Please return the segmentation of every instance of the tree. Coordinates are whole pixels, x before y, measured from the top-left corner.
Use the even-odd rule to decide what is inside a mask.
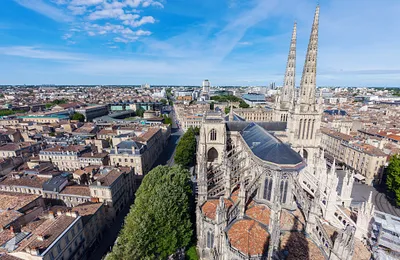
[[[194,165],[194,162],[196,150],[196,143],[195,132],[193,128],[189,128],[186,133],[182,136],[177,146],[176,151],[175,158],[174,156],[175,163],[185,167],[190,167]]]
[[[143,117],[145,110],[144,109],[140,107],[140,109],[139,107],[136,111],[136,115],[140,117]]]
[[[130,259],[134,260],[139,259],[165,259],[179,249],[187,247],[191,240],[193,233],[193,225],[191,221],[191,214],[193,210],[192,201],[192,195],[189,171],[179,166],[170,167],[166,166],[158,166],[147,174],[137,192],[135,202],[125,220],[125,224],[115,245],[112,251],[106,258],[107,260],[122,259],[126,260]]]
[[[224,110],[225,114],[229,114],[230,112],[230,106],[226,106]]]
[[[85,116],[83,114],[76,112],[72,115],[71,119],[73,120],[77,120],[81,122],[84,122],[85,120]]]
[[[242,108],[249,108],[250,107],[249,104],[248,104],[242,100],[241,100],[239,104],[239,107]]]
[[[163,115],[164,120],[164,124],[167,124],[172,125],[172,119],[166,115]]]
[[[160,102],[164,105],[168,104],[167,103],[167,100],[165,99],[161,99]]]
[[[396,204],[399,206],[400,204],[400,155],[395,155],[393,156],[392,156],[389,162],[389,165],[386,172],[387,172],[387,178],[386,183],[389,191],[391,191],[394,195]]]
[[[211,102],[210,105],[210,110],[214,110],[214,106],[215,106],[214,102]]]

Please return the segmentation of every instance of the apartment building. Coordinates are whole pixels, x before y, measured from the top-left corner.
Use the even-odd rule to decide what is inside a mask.
[[[107,220],[112,221],[126,205],[130,205],[133,199],[134,193],[141,182],[141,179],[137,176],[132,168],[125,167],[115,168],[109,167],[111,168],[105,168],[101,170],[97,179],[89,186],[90,190],[90,195],[93,202],[100,202],[104,203],[106,207]]]
[[[123,141],[114,146],[114,149],[111,150],[109,155],[110,157],[110,164],[115,166],[119,166],[130,167],[134,168],[137,175],[143,175],[150,171],[153,165],[162,152],[165,144],[164,137],[161,128],[150,128],[145,132],[137,136],[132,138],[131,140]]]
[[[69,212],[59,215],[52,212],[48,212],[48,215],[32,221],[31,225],[26,226],[21,228],[21,232],[15,234],[11,239],[5,242],[10,244],[10,246],[6,245],[9,255],[23,259],[41,259],[45,260],[66,259],[83,259],[85,251],[84,243],[83,226],[82,218],[75,212]],[[19,241],[18,246],[12,246],[11,243],[15,243],[16,240]]]
[[[325,128],[321,128],[321,145],[328,155],[333,156],[334,158],[348,167],[353,169],[359,174],[355,177],[369,185],[376,183],[380,183],[385,165],[387,160],[387,155],[381,150],[372,145],[365,143],[358,138],[329,129]]]
[[[40,160],[45,161],[50,161],[60,170],[66,170],[64,171],[79,169],[81,167],[79,157],[83,154],[90,151],[89,147],[78,145],[71,145],[69,146],[57,146],[48,148],[44,150],[40,151],[39,156]]]
[[[0,147],[0,158],[7,158],[20,156],[27,157],[31,156],[31,155],[39,152],[41,148],[42,143],[34,143],[23,142],[19,143],[8,143],[1,146]]]
[[[100,117],[108,114],[109,113],[109,109],[108,105],[97,105],[95,106],[90,106],[77,109],[75,111],[85,116],[85,121],[87,122],[97,117]]]
[[[262,107],[258,107],[254,108],[234,108],[233,110],[235,114],[243,118],[247,121],[262,122],[269,122],[273,121],[273,110],[264,108]]]

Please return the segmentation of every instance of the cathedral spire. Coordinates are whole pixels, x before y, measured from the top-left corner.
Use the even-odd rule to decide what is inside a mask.
[[[295,79],[296,57],[296,46],[297,24],[295,21],[293,28],[292,36],[289,51],[286,68],[281,96],[281,97],[280,101],[283,106],[288,104],[293,101],[295,92]]]
[[[317,61],[318,41],[319,12],[319,4],[316,8],[315,14],[310,37],[306,56],[300,87],[300,103],[304,105],[315,105],[316,78]]]

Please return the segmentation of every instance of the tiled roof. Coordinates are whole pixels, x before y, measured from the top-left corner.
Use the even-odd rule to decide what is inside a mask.
[[[263,224],[268,226],[270,221],[270,213],[271,213],[270,209],[266,206],[256,204],[258,205],[255,205],[246,210],[246,215],[262,223]]]
[[[201,208],[202,210],[203,215],[213,220],[215,220],[216,216],[216,210],[219,203],[219,200],[217,199],[213,199],[215,200],[209,200],[205,202]],[[225,207],[228,209],[233,205],[231,201],[226,199],[225,200]]]
[[[89,186],[86,186],[75,185],[71,186],[66,186],[61,192],[61,194],[66,195],[73,195],[90,197],[90,190]]]
[[[262,255],[266,253],[268,249],[269,242],[270,236],[265,227],[263,227],[257,222],[253,220],[242,219],[235,222],[230,228],[227,233],[229,241],[231,246],[238,250],[243,254],[252,256],[257,255]]]
[[[12,222],[13,222],[23,215],[23,214],[17,211],[13,210],[6,210],[0,212],[0,228],[4,228],[5,227]]]
[[[44,151],[49,152],[62,152],[66,151],[75,152],[80,152],[85,150],[86,148],[85,146],[79,145],[71,145],[69,146],[57,146],[45,149]]]
[[[65,231],[65,229],[74,222],[76,218],[64,215],[61,215],[53,219],[49,219],[45,220],[42,224],[32,231],[32,235],[26,239],[22,242],[21,242],[20,246],[16,251],[22,251],[26,248],[37,248],[40,253],[44,252],[57,238],[61,233]],[[43,241],[38,239],[39,235],[40,236],[44,237]]]
[[[111,186],[125,171],[120,170],[116,169],[114,169],[102,176],[98,177],[97,181],[92,184],[92,185],[96,185],[99,181],[101,184],[101,186]]]
[[[352,136],[336,131],[328,128],[321,127],[321,132],[335,138],[346,141],[350,141],[354,139]]]
[[[367,260],[371,259],[371,253],[368,249],[359,239],[355,238],[354,248],[354,252],[353,257],[352,259],[357,260]]]
[[[284,210],[281,211],[280,221],[281,229],[284,230],[299,230],[299,231],[304,229],[304,225],[305,221],[304,217],[298,208],[296,211],[292,211]]]
[[[44,178],[40,178],[35,176],[21,176],[20,178],[16,178],[9,175],[1,182],[0,181],[0,185],[20,186],[23,186],[35,188],[42,188],[43,184],[49,179]]]
[[[80,156],[82,158],[103,158],[107,156],[109,154],[106,152],[102,153],[85,153]]]
[[[18,211],[19,210],[33,201],[40,197],[39,195],[15,193],[11,192],[0,192],[0,210],[14,210]]]
[[[326,259],[324,255],[317,245],[310,239],[305,237],[303,233],[299,232],[288,232],[281,237],[281,242],[280,246],[283,251],[287,253],[287,260],[310,260],[308,259],[317,260],[324,260]]]
[[[76,211],[81,216],[86,216],[95,214],[98,210],[103,204],[101,203],[84,203],[86,204],[82,204],[75,207],[73,207],[72,211]]]

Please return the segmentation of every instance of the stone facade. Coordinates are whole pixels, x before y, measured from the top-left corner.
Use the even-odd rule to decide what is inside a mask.
[[[322,112],[320,101],[315,100],[319,6],[315,14],[299,95],[295,102],[294,92],[295,26],[292,39],[283,91],[277,99],[280,104],[275,105],[273,118],[279,122],[257,122],[235,121],[233,114],[226,118],[213,113],[204,115],[197,154],[197,205],[196,209],[197,247],[201,259],[285,259],[289,256],[294,259],[369,259],[370,252],[362,242],[369,236],[368,227],[374,212],[371,199],[362,204],[358,211],[350,211],[351,193],[354,180],[354,173],[348,170],[343,182],[339,184],[334,162],[330,168],[325,158],[324,151],[320,149],[320,124]]]

